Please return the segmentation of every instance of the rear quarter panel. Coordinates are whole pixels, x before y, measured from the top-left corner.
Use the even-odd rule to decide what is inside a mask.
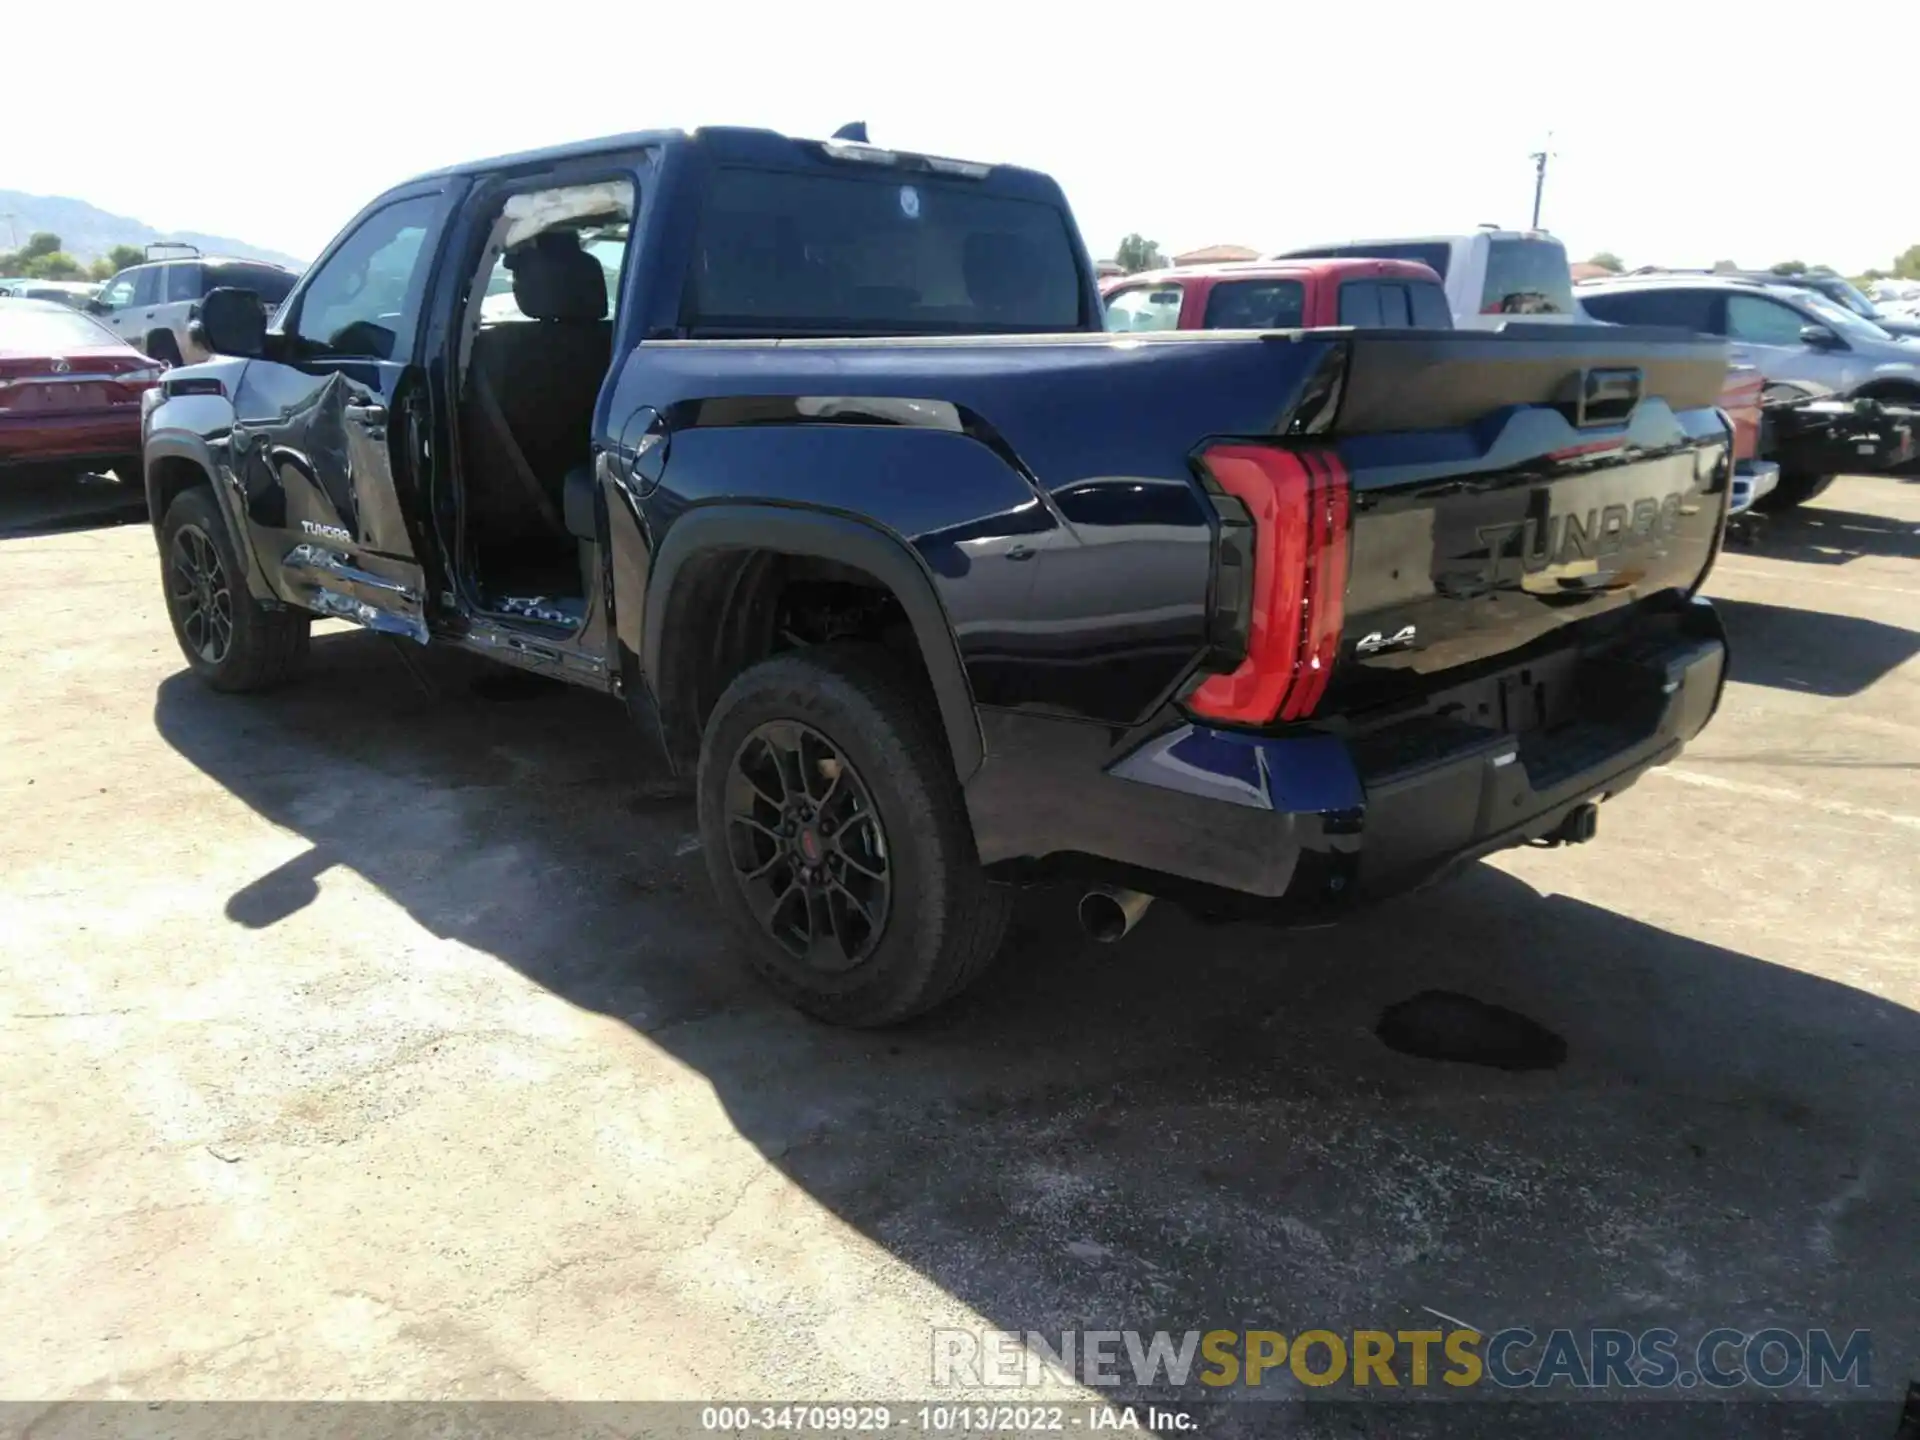
[[[976,703],[1124,724],[1152,713],[1203,650],[1213,525],[1189,459],[1208,436],[1273,434],[1326,343],[1177,333],[1159,336],[1084,336],[978,342],[647,343],[630,357],[609,408],[616,420],[647,404],[670,418],[671,445],[662,480],[642,501],[641,530],[655,547],[678,516],[704,504],[746,501],[817,508],[866,520],[909,547],[933,583],[953,629]]]

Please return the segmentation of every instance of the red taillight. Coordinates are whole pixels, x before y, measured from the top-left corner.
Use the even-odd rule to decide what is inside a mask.
[[[1253,525],[1254,550],[1245,657],[1233,671],[1208,678],[1186,699],[1189,710],[1226,723],[1257,724],[1308,717],[1323,697],[1341,638],[1348,547],[1348,480],[1337,456],[1325,451],[1292,451],[1263,445],[1229,444],[1207,449],[1201,461],[1216,484],[1244,504]]]

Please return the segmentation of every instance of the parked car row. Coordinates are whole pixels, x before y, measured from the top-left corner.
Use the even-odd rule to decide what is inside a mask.
[[[0,298],[52,300],[78,308],[84,308],[98,293],[101,287],[98,283],[36,279],[24,277],[0,277]]]
[[[1920,427],[1920,343],[1896,334],[1831,296],[1826,279],[1659,271],[1584,282],[1576,288],[1580,304],[1593,318],[1612,323],[1668,326],[1724,338],[1735,363],[1755,367],[1765,380],[1763,398],[1769,416],[1762,449],[1781,464],[1780,481],[1769,502],[1776,507],[1797,505],[1823,492],[1837,471],[1890,469],[1914,459]]]
[[[1628,324],[1679,329],[1724,339],[1733,365],[1724,410],[1747,403],[1746,378],[1757,374],[1762,422],[1742,453],[1733,511],[1799,505],[1824,490],[1836,471],[1889,469],[1913,459],[1920,444],[1920,340],[1920,324],[1888,316],[1839,276],[1646,271],[1574,284],[1563,245],[1545,233],[1484,229],[1470,234],[1348,241],[1284,252],[1269,259],[1112,277],[1102,282],[1110,330],[1283,328],[1326,324],[1365,327],[1482,328],[1515,322]],[[1338,267],[1400,266],[1390,287]]]
[[[159,381],[164,366],[130,346],[94,318],[57,301],[0,297],[0,475],[32,468],[61,471],[112,470],[123,482],[140,483],[140,423],[142,396]]]
[[[234,287],[253,290],[270,309],[287,296],[297,278],[290,270],[263,262],[201,255],[184,246],[167,246],[171,250],[189,252],[156,259],[123,270],[104,283],[86,307],[121,338],[155,359],[173,365],[210,358],[210,352],[192,335],[191,324],[199,303],[213,288]]]
[[[1397,241],[1352,242],[1258,261],[1174,268],[1102,280],[1108,329],[1118,332],[1188,329],[1289,329],[1310,326],[1440,330],[1505,324],[1516,316],[1531,322],[1572,323],[1586,319],[1575,302],[1563,248],[1548,236],[1485,231],[1473,235]],[[1740,363],[1730,367],[1720,407],[1733,420],[1735,477],[1730,513],[1739,515],[1771,497],[1778,486],[1779,464],[1763,457],[1763,381],[1756,367]],[[1391,258],[1360,258],[1368,250],[1388,252]]]
[[[58,474],[110,470],[142,496],[140,398],[169,366],[211,358],[194,325],[201,301],[211,290],[241,286],[270,307],[286,297],[297,277],[280,267],[259,262],[202,256],[189,245],[148,246],[149,259],[97,284],[12,278],[0,281],[0,473],[34,470]]]

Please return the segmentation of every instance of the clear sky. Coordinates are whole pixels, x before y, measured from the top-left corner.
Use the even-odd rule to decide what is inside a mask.
[[[430,6],[410,0],[200,0],[174,5],[94,3],[12,6],[0,35],[0,188],[70,195],[159,226],[223,233],[308,258],[380,187],[443,163],[569,139],[657,126],[735,123],[818,137],[863,118],[878,144],[1040,167],[1062,182],[1096,256],[1136,229],[1172,252],[1221,241],[1262,247],[1528,223],[1533,178],[1529,155],[1553,135],[1542,219],[1579,258],[1606,248],[1635,263],[1764,265],[1792,257],[1857,273],[1920,241],[1920,178],[1907,160],[1920,110],[1910,7],[1851,2],[1793,9],[1723,4],[1157,5],[826,0],[779,5],[572,0]]]

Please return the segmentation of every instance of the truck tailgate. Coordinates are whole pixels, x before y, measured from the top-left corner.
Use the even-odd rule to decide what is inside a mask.
[[[1689,593],[1703,579],[1721,543],[1731,485],[1732,437],[1717,405],[1728,367],[1723,344],[1628,327],[1515,325],[1503,331],[1356,335],[1330,431],[1351,484],[1351,550],[1339,662],[1331,678],[1326,709],[1352,711],[1433,688],[1438,679],[1519,651],[1555,631],[1657,596]]]

